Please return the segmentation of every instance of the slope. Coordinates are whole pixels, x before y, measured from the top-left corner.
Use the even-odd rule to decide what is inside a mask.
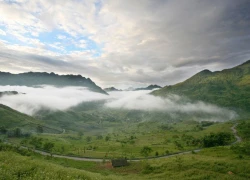
[[[44,125],[44,122],[40,120],[38,120],[32,117],[14,110],[7,106],[0,104],[0,125],[1,127],[5,127],[6,129],[10,129],[19,128],[25,131],[34,132],[38,126],[42,126],[45,133],[46,132],[50,132],[57,133],[61,132],[61,130],[56,128],[50,127],[49,127],[46,125]]]
[[[222,106],[245,110],[250,110],[250,60],[240,65],[233,68],[215,72],[212,72],[208,70],[204,70],[198,73],[185,81],[172,86],[165,86],[164,88],[152,92],[153,95],[160,96],[164,97],[171,93],[186,96],[193,100],[199,100],[207,102],[216,104]]]

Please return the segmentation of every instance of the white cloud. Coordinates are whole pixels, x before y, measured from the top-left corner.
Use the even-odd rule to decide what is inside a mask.
[[[121,108],[131,110],[155,111],[157,111],[172,113],[185,113],[189,114],[198,113],[203,113],[211,115],[222,115],[230,120],[236,117],[236,113],[228,110],[224,108],[221,108],[215,105],[205,103],[200,101],[198,102],[192,102],[184,98],[177,95],[170,95],[165,98],[158,97],[148,94],[152,91],[126,91],[122,92],[110,92],[111,99],[109,103],[108,101],[105,105],[110,108]]]
[[[105,99],[108,97],[102,94],[89,91],[85,88],[79,87],[70,87],[58,88],[51,86],[35,87],[37,88],[22,86],[0,86],[1,91],[17,91],[24,94],[15,95],[11,96],[4,96],[0,98],[0,103],[4,104],[13,108],[21,112],[32,115],[42,108],[48,108],[54,110],[65,110],[82,102],[89,101]]]
[[[6,32],[1,29],[0,30],[0,35],[6,36]]]
[[[58,35],[57,38],[61,40],[67,39],[66,38],[66,36],[60,35]]]
[[[24,113],[32,115],[42,108],[48,108],[52,110],[65,110],[82,102],[86,102],[100,100],[104,100],[108,101],[103,106],[113,109],[119,109],[136,110],[147,111],[166,112],[170,114],[181,114],[179,113],[190,114],[201,113],[206,114],[215,119],[212,120],[228,120],[232,119],[236,117],[236,113],[220,107],[214,105],[208,104],[201,102],[191,102],[184,98],[176,95],[172,95],[165,98],[156,97],[149,94],[147,94],[151,91],[133,91],[111,92],[109,96],[89,91],[85,88],[79,87],[70,87],[58,88],[51,86],[45,86],[33,88],[34,87],[16,86],[0,86],[1,91],[17,91],[21,93],[27,93],[18,95],[6,96],[0,97],[0,103],[4,104]]]

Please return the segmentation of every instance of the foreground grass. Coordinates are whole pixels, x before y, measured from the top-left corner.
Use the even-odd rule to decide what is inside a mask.
[[[49,162],[45,160],[34,158],[32,155],[31,157],[23,156],[14,152],[0,152],[0,179],[12,180],[19,179],[30,179],[34,180],[45,179],[82,179],[86,180],[91,179],[125,179],[114,175],[108,175],[106,176],[95,173],[90,172],[83,170],[75,169],[77,168],[66,167]]]
[[[31,156],[24,155],[11,151],[0,151],[0,179],[224,179],[241,180],[250,179],[250,156],[246,155],[241,156],[241,155],[234,151],[229,147],[215,147],[202,150],[202,151],[196,154],[192,154],[180,155],[175,157],[141,161],[142,162],[130,162],[130,166],[119,168],[112,168],[109,162],[101,163],[78,161],[55,158],[46,157],[36,154],[30,154]]]
[[[148,160],[137,162],[130,162],[130,165],[126,167],[116,168],[112,168],[110,162],[103,162],[99,163],[91,162],[78,161],[48,157],[37,154],[27,150],[9,147],[5,148],[1,148],[0,155],[0,179],[72,179],[151,179],[212,179],[243,180],[250,179],[250,155],[246,148],[248,147],[249,139],[248,137],[250,125],[249,120],[239,123],[238,130],[244,141],[242,143],[230,146],[207,148],[204,149],[198,153],[195,153],[180,155],[173,157]]]

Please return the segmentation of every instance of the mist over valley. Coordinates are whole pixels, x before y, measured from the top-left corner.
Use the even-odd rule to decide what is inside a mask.
[[[37,180],[41,179],[60,180],[78,179],[91,180],[143,180],[147,179],[164,180],[211,180],[215,179],[240,180],[250,179],[250,26],[250,0],[238,0],[209,1],[201,0],[125,0],[63,0],[0,0],[0,180]]]

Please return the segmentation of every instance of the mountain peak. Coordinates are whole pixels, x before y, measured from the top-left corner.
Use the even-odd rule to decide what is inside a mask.
[[[250,60],[249,60],[245,62],[238,66],[241,66],[250,65]]]
[[[117,89],[114,87],[110,87],[103,89],[108,92],[115,91],[123,91],[118,89]]]

